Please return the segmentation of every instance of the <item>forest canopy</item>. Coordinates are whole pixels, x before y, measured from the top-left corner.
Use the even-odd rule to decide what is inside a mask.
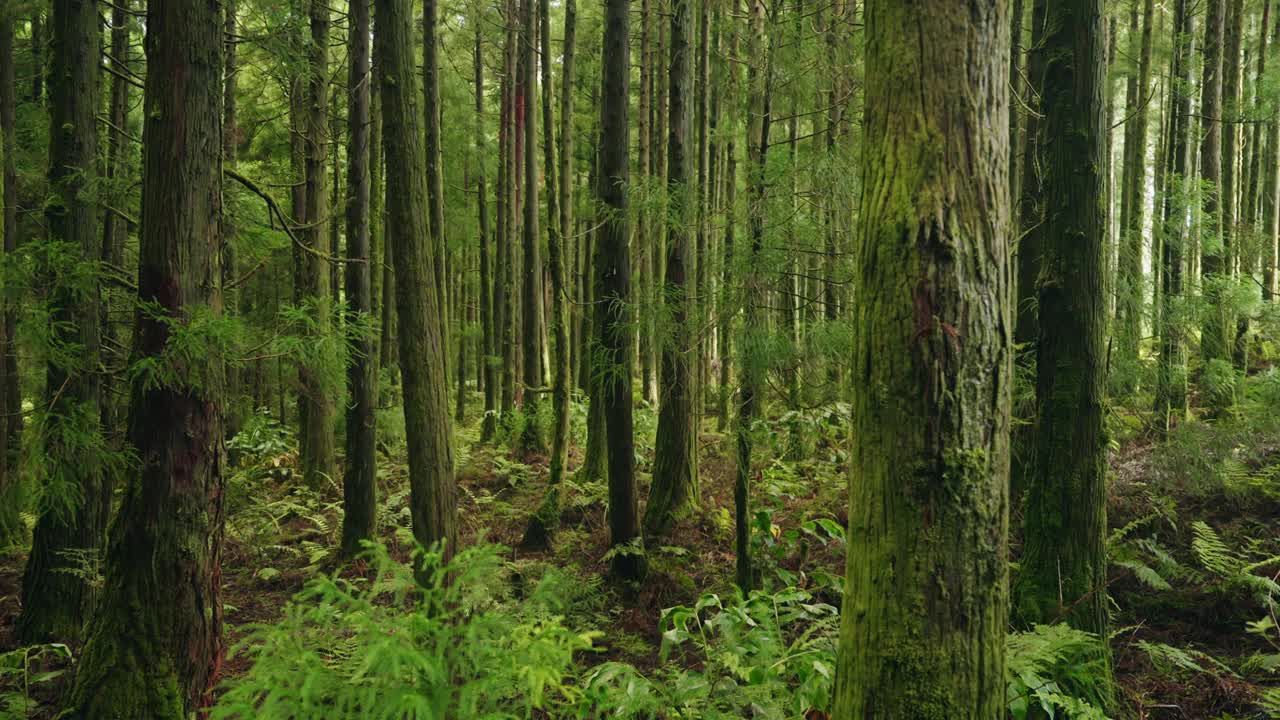
[[[602,0],[53,0],[0,0],[0,719],[521,718],[945,720],[1280,719],[1280,5],[1268,0]]]

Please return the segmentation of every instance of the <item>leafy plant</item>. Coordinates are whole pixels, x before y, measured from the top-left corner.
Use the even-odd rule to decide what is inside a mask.
[[[1030,631],[1009,634],[1006,642],[1007,692],[1009,712],[1015,720],[1044,716],[1054,719],[1060,711],[1065,717],[1086,720],[1105,720],[1106,716],[1102,709],[1110,692],[1105,670],[1106,648],[1096,635],[1058,624],[1036,626]]]
[[[234,652],[249,654],[254,662],[244,678],[230,686],[213,711],[213,718],[389,718],[454,719],[528,717],[537,709],[576,698],[581,692],[571,684],[573,653],[590,650],[596,633],[571,631],[550,608],[554,606],[547,587],[540,585],[519,602],[508,593],[498,547],[483,545],[467,548],[447,562],[438,550],[418,550],[415,569],[394,560],[381,547],[371,547],[366,556],[375,576],[368,583],[325,576],[310,583],[291,602],[278,623],[255,626]]]

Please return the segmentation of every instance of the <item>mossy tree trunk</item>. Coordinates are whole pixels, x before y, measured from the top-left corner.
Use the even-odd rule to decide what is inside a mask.
[[[223,531],[223,363],[207,356],[191,357],[174,344],[176,335],[196,334],[220,313],[221,120],[222,15],[219,3],[190,0],[151,0],[146,11],[146,53],[148,66],[166,71],[148,73],[145,92],[143,206],[138,288],[139,300],[157,311],[137,314],[134,358],[151,360],[165,369],[160,378],[137,376],[132,382],[128,438],[140,461],[112,528],[101,599],[89,626],[68,705],[72,717],[181,720],[209,703],[223,655],[220,557]]]
[[[664,323],[660,333],[652,339],[660,345],[660,408],[654,448],[653,477],[644,520],[645,536],[654,537],[666,534],[681,512],[697,502],[697,478],[694,460],[695,440],[693,424],[695,391],[692,365],[696,362],[696,335],[690,328],[690,309],[694,293],[688,268],[692,249],[689,235],[696,208],[692,207],[693,193],[690,136],[692,113],[689,60],[691,28],[690,0],[673,0],[670,18],[669,109],[666,188],[671,207],[662,226],[666,236],[665,280],[661,283]]]
[[[1136,391],[1144,304],[1143,244],[1145,232],[1147,123],[1150,86],[1154,0],[1142,0],[1142,26],[1140,46],[1136,38],[1132,47],[1138,47],[1139,66],[1130,88],[1135,100],[1125,140],[1126,174],[1123,192],[1127,209],[1121,229],[1117,290],[1118,300],[1116,329],[1118,366],[1129,380],[1118,388],[1123,392]],[[1137,4],[1135,0],[1130,32],[1136,31]]]
[[[1170,63],[1170,97],[1166,155],[1163,159],[1162,219],[1155,237],[1159,245],[1158,261],[1159,277],[1156,317],[1156,333],[1159,339],[1154,408],[1157,423],[1166,430],[1175,420],[1175,416],[1186,414],[1186,362],[1183,332],[1180,320],[1174,315],[1180,310],[1183,292],[1182,269],[1184,249],[1187,236],[1182,190],[1188,181],[1188,154],[1191,107],[1191,36],[1192,20],[1187,0],[1177,0],[1175,7],[1173,54]]]
[[[301,388],[301,463],[304,483],[317,490],[336,478],[335,440],[333,388],[326,379],[331,371],[328,365],[336,360],[328,350],[332,343],[330,315],[334,301],[329,292],[328,267],[324,257],[328,255],[329,198],[327,176],[328,140],[330,8],[325,0],[309,0],[310,41],[307,46],[308,67],[305,81],[306,99],[303,106],[306,117],[304,205],[306,214],[301,236],[306,248],[300,256],[300,302],[313,317],[308,328],[309,348],[298,369]]]
[[[1008,162],[1008,6],[1004,0],[920,4],[898,0],[870,0],[866,10],[866,102],[861,238],[855,257],[853,416],[847,585],[841,617],[834,718],[964,718],[992,720],[1005,716],[1004,650],[1007,609],[1007,513],[1012,347]]]
[[[624,584],[644,578],[646,565],[640,530],[634,459],[632,379],[633,361],[632,303],[627,186],[629,178],[629,94],[630,76],[629,0],[606,0],[604,20],[600,152],[597,192],[601,215],[598,239],[599,310],[599,384],[607,450],[611,573]]]
[[[1220,298],[1229,281],[1224,244],[1224,223],[1220,213],[1233,205],[1230,199],[1230,186],[1222,182],[1234,175],[1230,171],[1224,176],[1223,161],[1232,166],[1235,159],[1224,154],[1222,121],[1224,86],[1223,78],[1224,4],[1227,0],[1208,0],[1206,7],[1204,40],[1202,48],[1201,115],[1200,172],[1205,188],[1202,205],[1201,260],[1204,276],[1203,292],[1208,305],[1201,331],[1201,355],[1207,369],[1215,362],[1223,362],[1228,356],[1228,319]],[[1209,401],[1212,407],[1220,411],[1230,404],[1230,393],[1210,393]]]
[[[352,315],[351,322],[357,326],[372,315],[372,298],[370,258],[370,190],[369,163],[370,157],[371,93],[370,0],[353,0],[350,5],[348,48],[348,128],[346,222],[346,255],[350,261],[345,266],[346,298]],[[344,504],[341,549],[343,555],[349,557],[360,550],[361,541],[373,539],[376,529],[376,450],[377,356],[372,338],[362,332],[354,336],[347,378],[350,397],[346,417],[346,464],[343,484]]]
[[[736,443],[734,496],[736,583],[744,595],[754,587],[754,573],[751,555],[750,483],[752,468],[755,427],[765,386],[767,328],[761,311],[766,301],[766,286],[762,266],[763,259],[767,190],[766,173],[769,144],[772,67],[772,44],[766,45],[764,28],[765,16],[765,0],[751,0],[749,23],[747,84],[749,96],[747,107],[748,165],[747,185],[750,244],[745,260],[742,298],[743,316],[742,336],[739,345],[740,360],[738,407],[734,430]]]
[[[1041,107],[1043,114],[1042,181],[1045,217],[1037,296],[1039,332],[1036,348],[1036,416],[1032,431],[1034,452],[1027,489],[1022,565],[1014,586],[1015,620],[1021,625],[1067,621],[1075,627],[1106,636],[1107,616],[1105,583],[1106,483],[1106,437],[1103,429],[1105,309],[1103,263],[1106,230],[1105,207],[1105,52],[1101,0],[1075,0],[1050,3],[1042,45],[1047,61]]]
[[[84,574],[95,572],[110,499],[101,461],[100,289],[94,267],[100,256],[95,195],[98,182],[97,129],[100,25],[96,5],[88,0],[56,0],[50,13],[52,59],[49,82],[50,122],[48,179],[51,197],[45,208],[49,239],[40,270],[50,292],[49,357],[46,370],[46,396],[37,433],[43,446],[39,460],[46,493],[23,578],[22,611],[15,628],[17,636],[25,643],[76,639],[93,601],[92,579]]]
[[[486,442],[492,440],[496,432],[498,381],[496,370],[495,321],[495,295],[492,278],[494,274],[492,266],[486,173],[484,121],[484,81],[483,34],[481,26],[477,25],[474,52],[475,118],[475,148],[477,159],[476,183],[479,238],[479,295],[481,331],[479,360],[484,381],[484,413],[481,430],[481,439]]]
[[[448,410],[442,321],[434,285],[436,262],[427,233],[427,194],[422,130],[416,102],[412,34],[413,15],[410,0],[375,0],[374,61],[378,69],[383,116],[383,135],[388,186],[397,189],[388,195],[386,235],[389,248],[394,247],[399,349],[404,362],[401,366],[411,494],[410,503],[414,537],[427,547],[439,541],[450,555],[457,543],[456,498],[451,420]]]
[[[0,8],[0,248],[6,258],[16,251],[17,228],[15,142],[15,120],[16,96],[13,47],[15,18],[12,7],[7,4]],[[10,431],[12,417],[0,422],[0,509],[0,547],[19,535],[17,504],[6,499],[7,491],[14,486],[13,480],[16,476],[13,458],[17,449],[17,434]],[[11,300],[0,294],[0,411],[8,415],[14,405],[11,395],[16,393],[16,356],[14,341],[16,317]],[[10,382],[11,372],[15,378],[12,388]]]

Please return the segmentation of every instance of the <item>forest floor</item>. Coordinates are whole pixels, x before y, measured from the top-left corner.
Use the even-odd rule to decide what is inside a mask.
[[[1274,668],[1259,668],[1255,659],[1280,650],[1275,627],[1246,633],[1246,626],[1263,618],[1266,599],[1248,576],[1274,575],[1280,566],[1250,567],[1254,560],[1280,554],[1280,422],[1189,423],[1158,443],[1137,415],[1115,412],[1109,425],[1113,441],[1109,506],[1111,566],[1107,577],[1115,630],[1111,639],[1121,718],[1262,718],[1257,699],[1264,685],[1275,684]],[[469,407],[469,422],[458,429],[459,514],[462,543],[498,543],[513,566],[552,565],[578,577],[584,589],[576,623],[603,632],[590,662],[624,661],[645,672],[662,664],[663,609],[694,605],[704,593],[733,594],[733,459],[715,418],[706,418],[701,443],[701,504],[649,551],[650,577],[637,592],[619,593],[603,580],[608,546],[604,482],[566,482],[562,520],[549,551],[531,553],[518,549],[529,516],[545,492],[546,458],[538,453],[517,456],[503,446],[478,444],[478,408]],[[296,459],[288,433],[265,419],[230,447],[238,468],[228,480],[226,545],[222,556],[228,645],[234,648],[252,626],[277,622],[291,597],[319,573],[329,570],[340,529],[341,488],[335,483],[316,492],[298,486],[291,471]],[[826,408],[772,418],[753,484],[757,568],[766,586],[806,586],[818,600],[839,607],[838,579],[843,573],[847,492],[843,427],[837,408]],[[409,557],[407,469],[401,455],[384,449],[379,458],[381,535],[394,557]],[[0,556],[0,657],[12,657],[24,555]],[[69,674],[43,678],[26,690],[38,704],[30,717],[50,717]],[[653,412],[643,407],[637,417],[643,499],[652,451]],[[247,672],[251,655],[232,651],[222,670],[227,683]],[[30,662],[28,678],[66,665],[56,657]],[[574,433],[580,440],[585,410],[574,406]],[[1015,558],[1021,518],[1015,512],[1011,522]],[[396,408],[379,417],[394,436]],[[569,468],[578,467],[580,444],[571,451]],[[667,662],[697,663],[699,659],[678,655]]]

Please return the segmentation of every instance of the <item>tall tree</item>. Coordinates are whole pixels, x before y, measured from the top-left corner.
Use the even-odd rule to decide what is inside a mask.
[[[423,545],[442,542],[446,553],[453,553],[457,541],[456,496],[451,421],[448,410],[442,323],[434,283],[436,259],[424,231],[427,224],[427,194],[422,132],[415,98],[412,25],[413,15],[409,0],[375,0],[374,64],[378,67],[383,118],[383,136],[388,185],[398,189],[388,194],[386,235],[388,247],[394,247],[399,348],[402,359],[403,406],[408,453],[413,534]]]
[[[147,74],[143,118],[144,161],[142,227],[139,254],[138,297],[150,310],[136,314],[134,357],[165,368],[158,378],[142,373],[132,379],[128,438],[140,460],[111,531],[101,599],[89,625],[68,705],[73,717],[175,720],[188,717],[209,702],[223,654],[220,562],[223,533],[223,442],[222,405],[223,363],[189,351],[191,336],[199,337],[220,314],[221,127],[222,5],[198,0],[152,0],[147,4],[145,49],[148,67],[166,69]]]
[[[1273,105],[1266,114],[1266,135],[1263,164],[1263,187],[1261,192],[1263,253],[1263,282],[1262,295],[1265,302],[1272,303],[1276,298],[1277,241],[1280,236],[1280,185],[1280,117]],[[1278,14],[1269,48],[1273,68],[1280,66],[1280,14]]]
[[[744,594],[755,585],[751,556],[750,478],[752,469],[754,432],[765,379],[766,328],[761,312],[765,299],[764,273],[761,265],[764,246],[769,136],[771,122],[770,107],[772,71],[772,44],[765,45],[765,0],[751,0],[749,20],[748,56],[754,60],[748,64],[747,77],[748,97],[747,112],[748,170],[747,183],[750,244],[745,262],[742,337],[739,345],[740,357],[738,408],[734,431],[736,442],[734,496],[736,583]]]
[[[302,475],[307,485],[317,489],[336,476],[333,387],[326,381],[326,365],[332,361],[325,349],[330,341],[332,303],[326,262],[330,214],[327,176],[328,142],[330,8],[325,0],[309,0],[310,38],[306,79],[303,204],[307,218],[302,230],[303,251],[301,255],[300,300],[305,310],[312,315],[308,328],[313,346],[299,367],[302,430],[300,438]]]
[[[446,272],[447,248],[444,230],[444,204],[443,171],[441,163],[441,107],[439,83],[439,0],[423,0],[424,35],[423,44],[423,80],[426,171],[428,214],[431,251],[435,258],[434,283],[439,311],[446,370],[448,365],[448,335],[449,321],[447,295],[448,279]]]
[[[1010,310],[1007,77],[1009,57],[1007,2],[1000,0],[921,4],[899,0],[869,0],[866,10],[866,77],[862,231],[855,257],[856,273],[853,409],[847,586],[841,617],[834,718],[919,717],[923,708],[936,717],[997,718],[1005,715],[1004,648],[1007,602],[1007,507],[1013,318]]]
[[[1138,70],[1130,87],[1134,96],[1134,110],[1127,114],[1129,119],[1125,142],[1125,156],[1126,180],[1122,189],[1126,204],[1125,222],[1122,226],[1118,273],[1117,340],[1119,363],[1134,380],[1121,390],[1133,391],[1142,336],[1142,322],[1144,302],[1143,243],[1145,232],[1147,129],[1151,70],[1154,0],[1142,0],[1142,26]],[[1136,18],[1138,0],[1134,0],[1133,14]]]
[[[694,206],[693,164],[697,159],[691,154],[690,137],[692,114],[691,76],[689,63],[691,28],[689,0],[673,0],[670,19],[669,112],[667,150],[667,192],[671,206],[663,225],[666,235],[666,268],[662,294],[666,323],[657,339],[661,347],[660,408],[654,448],[653,477],[644,522],[646,536],[660,536],[668,531],[679,513],[697,502],[698,489],[693,420],[694,382],[692,365],[696,362],[696,334],[690,326],[693,289],[689,269],[693,249],[689,237],[696,210]]]
[[[475,117],[474,141],[477,158],[476,184],[479,233],[479,249],[481,344],[481,363],[484,382],[484,414],[481,433],[482,440],[490,441],[496,433],[498,381],[495,365],[497,359],[495,309],[496,294],[491,277],[496,274],[491,268],[490,225],[487,203],[486,162],[485,158],[484,103],[483,24],[477,23],[474,53]]]
[[[370,0],[353,0],[350,4],[348,46],[348,126],[346,222],[346,299],[350,309],[350,324],[359,329],[372,314],[372,299],[370,257],[370,179],[368,169],[370,156],[371,94]],[[361,541],[372,539],[376,528],[376,393],[377,359],[372,338],[366,333],[357,330],[352,343],[352,357],[346,374],[350,396],[346,421],[347,442],[344,481],[344,507],[341,550],[348,557],[359,550]]]
[[[545,546],[549,529],[559,520],[559,490],[565,470],[569,429],[570,357],[565,308],[568,292],[565,279],[564,250],[565,238],[560,210],[560,184],[557,180],[559,168],[553,135],[553,92],[550,57],[550,9],[548,0],[539,0],[540,36],[541,101],[544,132],[543,148],[547,195],[548,262],[551,282],[551,330],[554,342],[552,363],[553,419],[553,433],[549,466],[548,490],[541,505],[531,518],[522,543],[527,546]],[[531,425],[538,421],[531,415],[526,421]],[[563,82],[567,91],[569,84],[567,80]]]
[[[629,0],[605,0],[602,78],[600,153],[597,194],[600,204],[599,257],[600,321],[598,372],[606,431],[611,559],[611,572],[623,582],[642,580],[647,567],[641,538],[634,461],[632,386],[633,350],[628,201],[626,193],[629,176],[629,97],[630,93]]]
[[[545,446],[538,420],[537,401],[544,377],[542,362],[543,325],[542,320],[543,292],[538,212],[539,208],[536,117],[533,111],[536,96],[538,55],[533,47],[537,37],[535,0],[522,0],[522,66],[520,106],[523,110],[523,163],[524,181],[522,236],[523,274],[521,303],[523,318],[521,338],[521,353],[523,365],[524,409],[526,420],[521,444],[526,448],[539,449]]]
[[[45,408],[38,432],[41,439],[45,497],[23,578],[23,611],[16,624],[17,637],[28,643],[76,638],[93,601],[93,590],[83,573],[77,573],[76,552],[96,557],[104,532],[110,495],[103,474],[100,416],[101,397],[99,288],[96,273],[89,270],[100,257],[96,204],[89,194],[97,181],[97,129],[100,25],[96,5],[86,0],[56,0],[50,13],[52,61],[49,79],[50,127],[48,179],[52,197],[46,208],[49,245],[44,252],[40,272],[50,288],[50,316]]]
[[[1044,227],[1036,291],[1039,331],[1036,347],[1036,414],[1033,429],[1034,457],[1027,486],[1023,557],[1014,588],[1016,620],[1027,625],[1066,618],[1074,627],[1105,635],[1107,620],[1105,583],[1106,483],[1106,439],[1103,429],[1103,403],[1105,302],[1103,265],[1106,233],[1105,125],[1105,46],[1101,0],[1072,0],[1049,3],[1041,49],[1045,54],[1045,83],[1041,100],[1043,134],[1041,182],[1044,194]]]
[[[109,130],[106,134],[106,148],[104,165],[105,199],[102,211],[102,235],[100,258],[108,269],[123,268],[127,222],[120,208],[127,187],[130,140],[127,132],[131,73],[129,58],[131,35],[131,10],[126,1],[112,5],[109,57],[107,61],[119,71],[112,74],[108,104]],[[101,401],[102,428],[115,439],[127,409],[116,397],[122,393],[114,392],[114,380],[110,373],[103,373]],[[102,304],[103,366],[118,366],[127,361],[123,352],[109,352],[121,345],[116,323],[111,322],[111,296],[108,292]],[[224,103],[226,116],[234,120],[234,104]],[[226,85],[234,88],[234,74],[228,72]],[[234,13],[233,8],[228,6],[227,13]]]
[[[1224,203],[1223,211],[1232,206],[1231,187],[1223,182],[1234,175],[1229,169],[1224,178],[1223,159],[1232,166],[1235,156],[1225,156],[1222,131],[1223,95],[1223,82],[1224,0],[1208,0],[1206,8],[1200,109],[1203,129],[1200,152],[1201,177],[1206,186],[1202,208],[1202,265],[1204,276],[1204,293],[1209,305],[1201,335],[1201,354],[1206,365],[1226,359],[1228,350],[1226,311],[1221,302],[1221,296],[1229,277],[1225,262],[1223,218],[1219,217],[1219,200]],[[1212,404],[1219,409],[1229,402],[1230,393],[1211,396]]]
[[[1187,231],[1180,189],[1188,180],[1189,121],[1191,113],[1190,63],[1192,19],[1186,0],[1177,0],[1175,8],[1173,53],[1170,60],[1169,123],[1163,174],[1162,218],[1157,236],[1160,247],[1158,266],[1159,276],[1156,328],[1159,342],[1154,408],[1159,422],[1166,428],[1173,422],[1175,413],[1185,413],[1186,360],[1182,329],[1174,316],[1182,295],[1182,275],[1183,253]]]
[[[1250,248],[1251,240],[1242,230],[1252,222],[1241,211],[1240,200],[1243,196],[1243,175],[1238,168],[1244,154],[1241,141],[1242,91],[1243,62],[1242,57],[1243,24],[1245,12],[1243,0],[1229,0],[1224,45],[1223,70],[1223,97],[1221,117],[1223,123],[1222,144],[1223,163],[1222,184],[1222,242],[1228,274],[1233,270],[1242,277],[1251,277],[1253,265]],[[1237,364],[1243,369],[1244,359],[1243,352],[1233,353],[1237,327],[1236,315],[1227,303],[1218,302],[1213,304],[1223,322],[1225,338],[1222,357],[1226,358],[1236,355]],[[1225,389],[1218,389],[1216,402],[1221,408],[1230,402],[1234,383],[1230,381]]]
[[[16,164],[14,156],[16,149],[15,120],[16,96],[13,47],[15,15],[12,3],[0,4],[0,242],[4,257],[10,257],[16,252],[17,226]],[[6,291],[0,297],[0,410],[7,418],[0,423],[0,499],[15,475],[12,458],[16,454],[18,437],[13,421],[21,416],[11,414],[15,408],[20,409],[20,402],[14,402],[17,391],[17,358],[15,347],[16,304]],[[0,514],[0,541],[7,540],[13,518],[6,512]]]

